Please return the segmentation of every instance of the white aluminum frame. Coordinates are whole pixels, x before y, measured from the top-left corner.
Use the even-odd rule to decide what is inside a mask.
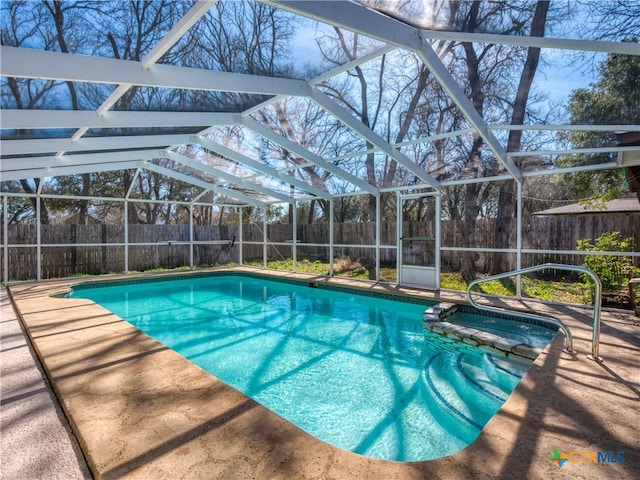
[[[397,200],[397,223],[396,238],[397,252],[396,257],[397,265],[396,269],[397,275],[397,283],[401,286],[408,286],[439,290],[440,288],[440,244],[441,240],[440,229],[440,196],[438,192],[426,192],[422,193],[399,194]],[[422,266],[415,266],[403,265],[403,234],[402,230],[403,226],[402,213],[403,204],[405,200],[425,198],[426,197],[433,197],[435,202],[434,263],[434,267]]]
[[[441,246],[437,235],[438,265],[440,250],[509,252],[516,253],[517,268],[521,268],[522,254],[538,252],[522,248],[522,179],[529,177],[622,167],[620,162],[528,172],[521,172],[512,161],[515,157],[589,153],[640,153],[640,147],[623,147],[507,152],[494,135],[494,130],[640,131],[640,125],[486,125],[430,45],[429,40],[480,42],[557,49],[640,55],[638,44],[626,43],[432,31],[398,20],[351,2],[258,0],[267,4],[384,42],[380,48],[308,81],[212,71],[158,64],[161,58],[217,1],[209,0],[197,2],[140,62],[77,55],[4,46],[0,47],[0,75],[7,76],[116,85],[115,91],[94,111],[22,110],[2,110],[2,129],[77,129],[69,139],[0,140],[2,180],[15,180],[128,169],[135,169],[134,182],[143,168],[199,187],[203,190],[190,202],[171,202],[190,205],[190,261],[193,265],[193,246],[202,243],[193,241],[193,208],[204,193],[212,191],[263,209],[270,203],[288,202],[297,213],[297,201],[319,198],[330,201],[330,231],[329,252],[332,275],[334,247],[333,229],[334,197],[368,193],[376,198],[376,245],[347,245],[376,249],[376,281],[380,280],[380,250],[395,247],[380,245],[380,193],[397,191],[403,199],[407,189],[432,189],[437,200],[438,232],[440,223],[439,190],[445,186],[514,179],[517,186],[517,233],[515,249],[472,249]],[[392,145],[366,126],[317,88],[323,81],[396,49],[405,49],[415,52],[464,114],[471,128]],[[327,159],[314,154],[256,121],[251,114],[279,99],[293,96],[304,97],[314,102],[372,145],[371,149],[346,156]],[[399,151],[402,146],[471,134],[480,135],[507,172],[487,178],[438,181]],[[263,94],[273,98],[242,112],[126,112],[110,111],[114,104],[133,86]],[[280,170],[270,167],[207,139],[204,135],[218,126],[239,125],[288,150],[311,165],[315,165],[350,183],[358,191],[334,196],[297,178],[291,172],[300,166]],[[2,193],[4,245],[3,279],[8,282],[8,248],[36,247],[38,254],[38,281],[41,277],[41,249],[51,247],[41,243],[40,198],[57,198],[41,192],[45,181],[41,181],[36,194]],[[415,175],[423,184],[381,189],[339,168],[336,161],[370,153],[384,154]],[[209,167],[176,152],[176,145],[197,144],[221,156],[243,164],[309,194],[308,198],[296,199],[214,167]],[[8,243],[8,198],[15,197],[36,197],[37,245],[12,245]],[[174,134],[85,138],[85,133],[92,128],[137,128],[141,127],[206,127],[197,134]],[[167,158],[253,191],[267,198],[263,200],[151,163],[154,158]],[[162,200],[132,199],[133,184],[123,198],[73,197],[81,199],[123,202],[125,219],[125,271],[128,271],[128,202],[167,203]],[[242,261],[242,206],[229,204],[239,210],[238,241]],[[297,228],[294,220],[293,254],[295,271],[297,259]],[[265,215],[263,263],[267,263],[267,228]],[[629,155],[631,165],[640,164],[640,155]],[[592,252],[596,254],[629,255],[621,252]],[[585,254],[579,251],[569,250],[555,253]]]

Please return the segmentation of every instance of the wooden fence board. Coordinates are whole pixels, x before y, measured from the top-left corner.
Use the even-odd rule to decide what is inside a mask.
[[[66,242],[73,245],[56,247],[42,247],[42,278],[53,278],[84,274],[98,274],[124,271],[124,247],[100,245],[93,247],[77,246],[73,244],[89,244],[120,243],[124,241],[124,227],[120,225],[41,225],[41,243],[54,245]],[[529,217],[523,223],[523,248],[539,250],[574,250],[578,240],[587,238],[594,242],[598,236],[610,231],[620,231],[623,238],[632,237],[638,251],[640,244],[640,217],[629,215],[594,215],[558,217]],[[129,245],[129,270],[147,270],[153,268],[171,268],[189,265],[189,245],[168,245],[168,242],[189,242],[189,225],[129,225],[129,243],[152,243],[145,246]],[[194,245],[194,264],[225,264],[231,262],[240,263],[238,225],[194,226],[194,241],[224,242],[220,244]],[[371,264],[375,259],[375,224],[351,222],[334,224],[334,243],[345,246],[335,248],[333,257],[346,256]],[[8,247],[9,279],[20,280],[36,278],[36,254],[37,230],[35,225],[8,225],[8,243],[18,245],[34,245],[34,247]],[[466,232],[461,221],[443,221],[441,225],[441,247],[474,247],[491,248],[494,244],[494,219],[477,220],[475,231]],[[307,243],[328,243],[330,226],[326,223],[297,225],[298,259],[329,259],[328,247],[303,245]],[[270,261],[292,257],[292,247],[285,245],[293,240],[292,226],[288,224],[269,224],[267,228],[268,247],[267,254]],[[245,242],[258,242],[256,245],[243,244],[243,262],[261,261],[263,252],[262,242],[264,237],[262,224],[242,225],[242,235]],[[396,258],[396,222],[382,222],[380,226],[381,263],[395,266]],[[548,262],[580,264],[584,261],[584,255],[523,253],[524,266]],[[428,222],[407,222],[404,227],[405,236],[430,237],[434,234],[432,225]],[[442,270],[458,270],[460,265],[461,252],[442,251]],[[496,254],[480,252],[477,256],[477,267],[480,272],[488,271]],[[515,254],[501,254],[506,256],[515,268]],[[230,247],[230,240],[236,235],[236,245]],[[371,247],[358,247],[361,243]]]

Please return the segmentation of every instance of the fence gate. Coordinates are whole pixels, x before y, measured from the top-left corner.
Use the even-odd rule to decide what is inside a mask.
[[[401,195],[397,203],[398,233],[397,245],[398,249],[397,259],[398,285],[413,286],[435,289],[439,289],[440,265],[440,197],[436,194]]]

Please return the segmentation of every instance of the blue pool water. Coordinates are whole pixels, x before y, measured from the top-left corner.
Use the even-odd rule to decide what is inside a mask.
[[[400,461],[428,460],[452,454],[473,442],[485,424],[502,405],[530,364],[484,351],[425,331],[422,325],[423,305],[238,275],[212,275],[95,287],[90,288],[76,287],[70,296],[74,298],[88,298],[103,306],[222,380],[316,437],[341,448],[375,458]],[[555,332],[527,323],[526,332],[516,333],[546,345]],[[494,328],[507,330],[512,322],[490,318]],[[477,325],[481,317],[462,315],[459,320]]]

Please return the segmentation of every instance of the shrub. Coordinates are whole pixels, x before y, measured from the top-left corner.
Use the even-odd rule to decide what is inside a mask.
[[[639,270],[632,265],[631,258],[627,256],[609,255],[601,255],[586,255],[583,265],[593,271],[600,279],[602,283],[603,291],[612,291],[626,289],[628,279]],[[604,234],[599,237],[594,245],[590,240],[586,239],[578,240],[577,245],[577,250],[586,251],[615,252],[631,252],[634,248],[634,243],[633,238],[620,239],[621,235],[619,231],[612,231]],[[585,274],[580,274],[581,278],[584,283],[593,284],[592,278]]]

